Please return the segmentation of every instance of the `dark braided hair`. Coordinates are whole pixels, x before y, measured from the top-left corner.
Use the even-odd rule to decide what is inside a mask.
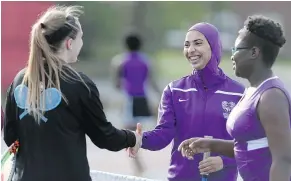
[[[271,67],[275,61],[278,55],[280,49],[286,42],[286,41],[282,28],[282,26],[278,23],[271,19],[261,15],[252,15],[254,16],[249,16],[245,22],[244,23],[245,29],[250,33],[246,36],[248,36],[247,41],[250,46],[258,46],[261,50],[263,56],[263,60],[265,64],[269,67]]]
[[[285,44],[286,40],[283,34],[282,26],[278,23],[273,21],[273,20],[261,15],[254,15],[248,17],[244,24],[247,29],[247,30],[261,38],[267,40],[280,47],[281,47]]]

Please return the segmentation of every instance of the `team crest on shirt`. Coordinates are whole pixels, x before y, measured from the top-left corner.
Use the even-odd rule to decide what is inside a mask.
[[[226,119],[228,119],[230,113],[235,106],[236,104],[235,103],[230,101],[231,102],[223,101],[222,104],[223,113],[223,117]]]

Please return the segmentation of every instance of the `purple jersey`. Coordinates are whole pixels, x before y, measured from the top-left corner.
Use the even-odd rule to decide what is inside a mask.
[[[145,96],[145,87],[149,73],[149,68],[148,61],[144,55],[140,53],[136,52],[132,52],[124,55],[123,60],[121,64],[120,71],[122,79],[123,88],[126,93],[130,96]]]
[[[285,93],[288,98],[290,103],[290,98],[288,93],[283,84],[278,77],[274,77],[266,80],[259,86],[256,88],[249,88],[245,93],[243,97],[238,104],[231,113],[227,122],[227,130],[232,136],[235,140],[235,145],[234,150],[239,172],[244,181],[269,181],[269,173],[272,161],[271,153],[268,146],[268,141],[263,127],[260,121],[257,116],[256,108],[262,94],[267,90],[273,88],[277,88],[281,90]]]
[[[164,89],[159,108],[158,124],[153,131],[144,132],[143,137],[142,148],[150,150],[159,150],[165,148],[173,139],[173,145],[171,153],[171,160],[167,178],[171,181],[197,181],[201,179],[198,167],[203,158],[203,154],[195,155],[194,161],[183,158],[181,154],[177,149],[181,142],[192,137],[203,137],[207,135],[217,138],[230,140],[231,138],[226,129],[226,121],[228,116],[232,109],[240,99],[244,90],[243,86],[226,76],[218,66],[220,60],[221,52],[220,41],[217,30],[208,24],[202,23],[193,28],[204,34],[210,44],[212,52],[212,56],[208,64],[203,70],[195,71],[190,75],[184,77],[171,83]],[[217,172],[210,174],[208,180],[211,181],[235,181],[237,176],[236,164],[234,159],[221,156],[223,160],[224,168]],[[218,154],[211,154],[212,157]]]

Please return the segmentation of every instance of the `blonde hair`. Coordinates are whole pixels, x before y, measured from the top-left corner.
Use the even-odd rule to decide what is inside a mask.
[[[79,17],[83,12],[82,10],[82,6],[52,6],[45,12],[44,12],[33,26],[31,31],[30,40],[30,50],[28,62],[27,66],[22,83],[27,85],[29,91],[28,92],[27,103],[28,113],[34,117],[37,122],[39,122],[40,118],[44,113],[45,108],[45,104],[42,104],[42,108],[40,108],[40,99],[44,103],[46,98],[44,94],[41,94],[41,89],[40,85],[43,83],[44,88],[49,88],[53,87],[61,92],[60,83],[60,78],[67,80],[71,79],[78,80],[82,81],[88,89],[88,87],[81,77],[81,76],[64,61],[57,56],[57,52],[59,48],[61,41],[56,45],[52,45],[48,43],[46,36],[50,35],[66,25],[68,25],[76,31],[80,31],[80,27],[76,27],[76,23],[72,24],[68,24],[67,17],[73,17],[77,21]],[[64,71],[64,67],[72,73],[71,75]],[[67,104],[68,102],[64,95],[62,95]],[[81,79],[74,78],[74,74]],[[47,80],[47,85],[44,84]],[[47,69],[45,66],[46,63]]]

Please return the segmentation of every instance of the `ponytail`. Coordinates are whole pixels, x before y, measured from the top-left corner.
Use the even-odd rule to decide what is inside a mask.
[[[61,92],[60,83],[61,78],[67,79],[71,79],[81,81],[87,88],[90,92],[89,88],[79,74],[74,70],[63,60],[58,57],[57,52],[58,48],[56,44],[48,44],[47,33],[51,33],[55,31],[66,24],[66,18],[69,16],[74,17],[81,13],[80,6],[71,6],[67,7],[63,6],[57,6],[49,9],[33,27],[30,36],[30,50],[27,68],[22,83],[28,87],[28,92],[27,101],[26,105],[28,113],[33,116],[38,123],[44,113],[45,107],[45,103],[41,106],[40,102],[46,102],[45,94],[42,94],[42,88],[44,89],[54,87]],[[64,69],[64,67],[67,67],[69,71],[76,75],[79,79],[73,76],[68,74]],[[64,95],[62,94],[63,99],[68,103],[68,102]],[[48,22],[43,23],[45,19]]]

